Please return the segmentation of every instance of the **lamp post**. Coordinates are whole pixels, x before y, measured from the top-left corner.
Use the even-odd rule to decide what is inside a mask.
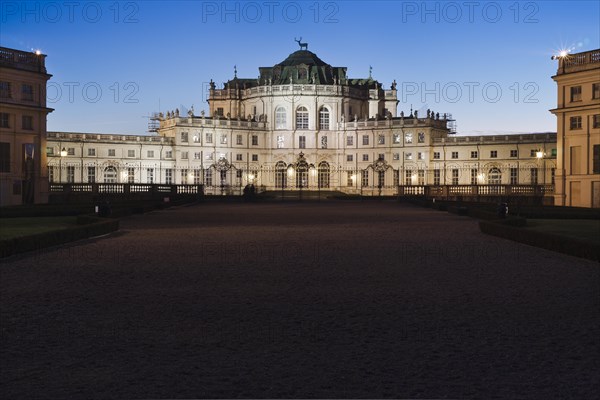
[[[546,153],[541,149],[536,152],[536,156],[538,160],[542,160],[543,176],[543,178],[541,188],[542,201],[543,203],[543,198],[545,195],[545,189],[546,169]]]
[[[65,148],[63,147],[60,152],[59,165],[59,183],[62,183],[62,161],[63,157],[66,157],[68,153],[67,152]]]

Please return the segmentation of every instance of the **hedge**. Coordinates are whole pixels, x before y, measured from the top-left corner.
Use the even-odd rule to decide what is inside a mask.
[[[480,221],[479,225],[481,232],[491,235],[534,246],[578,257],[584,258],[595,261],[600,261],[600,249],[593,243],[550,233],[528,230],[516,227],[503,223],[487,221]]]
[[[79,225],[75,227],[47,232],[15,238],[0,241],[0,258],[8,257],[15,254],[38,250],[44,248],[62,244],[105,234],[119,230],[119,220],[113,219],[102,219],[91,216],[79,216],[77,222]]]

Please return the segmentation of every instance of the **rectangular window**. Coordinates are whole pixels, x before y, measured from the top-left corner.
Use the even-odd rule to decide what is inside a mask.
[[[478,151],[471,151],[471,158],[477,158],[478,156]]]
[[[212,161],[214,158],[214,156],[212,152],[210,153],[206,153],[205,158],[208,161]]]
[[[76,155],[75,154],[75,148],[68,148],[67,151],[67,155],[72,156]]]
[[[412,170],[405,170],[405,185],[409,185],[409,186],[413,184]]]
[[[329,130],[330,121],[329,120],[329,115],[330,115],[328,110],[324,108],[322,108],[319,113],[319,125],[321,130]]]
[[[196,160],[200,160],[202,155],[202,153],[200,152],[194,152],[194,159]]]
[[[363,154],[362,159],[364,161],[369,161],[369,155],[367,154]]]
[[[135,168],[131,167],[128,167],[127,172],[127,182],[130,183],[130,184],[135,182]]]
[[[193,137],[193,142],[195,143],[199,143],[200,141],[200,136],[197,134],[196,133]]]
[[[128,150],[128,157],[135,157],[135,150]]]
[[[518,183],[518,168],[513,167],[511,168],[510,169],[510,184],[513,185],[517,185]]]
[[[147,157],[149,158],[153,158],[154,156],[154,151],[150,150],[148,150],[147,153]]]
[[[451,174],[452,172],[452,185],[458,185],[459,183],[459,170],[457,169],[452,169]]]
[[[570,171],[572,175],[580,174],[581,169],[581,165],[582,147],[580,146],[571,146],[570,149]]]
[[[393,160],[396,161],[400,160],[400,153],[393,153]]]
[[[299,148],[302,149],[306,148],[306,137],[304,136],[299,136]]]
[[[348,136],[346,139],[346,145],[349,146],[353,146],[353,136]]]
[[[96,156],[96,149],[94,148],[88,148],[88,156]]]
[[[327,149],[327,136],[322,136],[321,139],[321,148],[323,149]]]
[[[454,159],[458,159],[458,152],[454,152],[454,150],[451,154],[451,158]]]
[[[115,149],[108,149],[108,156],[110,157],[114,157],[116,153]]]
[[[54,168],[56,167],[50,166],[48,168],[48,178],[50,183],[53,183],[54,181],[54,175],[55,177]]]
[[[362,144],[366,146],[367,145],[369,145],[369,136],[367,135],[363,135],[362,138]]]
[[[570,88],[570,101],[572,102],[576,102],[581,101],[582,86],[574,86]]]
[[[393,144],[400,144],[401,142],[401,135],[399,134],[393,134]]]
[[[378,135],[378,144],[380,145],[384,145],[385,143],[385,135]]]
[[[243,154],[236,154],[236,161],[243,161]]]
[[[405,133],[405,143],[408,144],[412,144],[413,142],[413,134],[409,132],[410,133]]]
[[[188,132],[181,132],[181,142],[184,143],[188,143]]]
[[[258,161],[258,156],[257,154],[253,154],[252,157],[252,161]]]
[[[22,129],[25,130],[33,130],[33,117],[31,116],[24,116],[26,115],[22,116]]]
[[[220,137],[220,144],[225,145],[228,143],[227,136],[228,135],[222,134]]]
[[[189,154],[186,150],[185,152],[181,152],[181,159],[185,159],[184,160],[188,159],[189,155]]]
[[[9,82],[4,81],[0,81],[0,98],[8,99],[12,98],[11,89],[11,83]]]
[[[530,157],[536,157],[537,155],[538,150],[536,149],[531,149],[530,152]]]
[[[212,145],[213,141],[213,134],[211,133],[206,133],[206,143],[211,143]]]
[[[600,174],[600,145],[593,145],[593,174]]]
[[[75,179],[75,166],[68,166],[66,167],[67,177],[67,183],[74,183]]]
[[[417,173],[417,184],[420,185],[424,185],[425,183],[425,171],[423,170],[418,170]]]
[[[538,169],[536,168],[530,168],[530,172],[531,182],[532,185],[537,185],[538,183]]]
[[[592,99],[600,99],[600,83],[593,83],[592,86]]]
[[[236,136],[236,144],[239,145],[243,145],[243,136],[239,134],[237,135]]]
[[[361,176],[361,186],[365,187],[369,185],[369,177],[368,170],[363,170]]]
[[[181,175],[180,183],[183,184],[188,184],[188,171],[187,169],[183,169],[180,171]]]
[[[354,184],[354,176],[352,171],[348,171],[347,174],[347,186],[352,187]]]
[[[419,132],[418,135],[418,143],[424,143],[425,141],[425,134],[423,132]]]
[[[424,153],[420,152],[418,152],[417,155],[418,156],[417,159],[420,160],[424,160]]]
[[[21,89],[21,96],[22,100],[28,101],[32,101],[34,100],[33,95],[33,85],[27,84],[22,84]]]
[[[211,187],[209,186],[213,186],[213,176],[212,169],[209,168],[205,170],[205,185]]]
[[[152,168],[147,168],[146,173],[147,178],[146,179],[148,184],[153,184],[154,182],[154,169]]]
[[[96,181],[96,167],[92,166],[88,166],[87,169],[87,182],[91,183],[95,183]]]
[[[257,146],[258,144],[258,136],[256,135],[252,135],[252,144],[253,146]]]
[[[197,185],[201,184],[201,174],[202,170],[197,169],[195,170],[194,171],[194,184]]]
[[[0,128],[9,128],[9,114],[7,113],[0,113]]]
[[[433,158],[436,159],[440,159],[440,152],[434,152],[433,154]]]
[[[491,152],[490,150],[490,158],[497,158],[497,152],[496,150],[492,150]]]
[[[165,153],[165,158],[172,158],[172,150],[167,150]]]
[[[441,185],[440,184],[440,169],[434,169],[433,174],[433,184],[437,186]]]
[[[513,158],[518,157],[518,150],[510,150],[510,157]]]
[[[165,184],[172,184],[173,182],[173,170],[169,168],[167,169],[165,169]]]
[[[596,114],[592,116],[593,120],[593,124],[592,125],[594,129],[600,128],[600,114]]]
[[[54,148],[52,147],[47,147],[47,155],[51,156],[54,155]]]
[[[224,109],[221,107],[217,107],[217,108],[216,112],[217,116],[223,116],[224,114]]]
[[[10,148],[10,143],[6,142],[0,142],[0,172],[6,173],[10,172],[10,164],[11,159]]]
[[[284,148],[284,137],[280,135],[281,136],[277,136],[277,148],[279,149]]]
[[[471,169],[471,185],[475,185],[478,184],[478,170],[476,169]]]
[[[351,155],[347,155],[347,162],[352,162],[353,160],[353,155],[349,154]]]
[[[379,153],[378,155],[378,159],[380,160],[384,160],[385,158],[385,154],[383,153]]]
[[[577,130],[582,128],[582,117],[580,116],[573,116],[575,117],[570,117],[570,129],[573,130]]]
[[[308,129],[308,112],[305,107],[300,107],[300,108],[296,113],[296,128],[300,130],[304,130]]]
[[[411,160],[413,159],[412,154],[411,152],[407,152],[406,154],[405,152],[405,160]]]
[[[393,170],[393,185],[397,187],[398,186],[400,185],[400,171],[398,170]]]

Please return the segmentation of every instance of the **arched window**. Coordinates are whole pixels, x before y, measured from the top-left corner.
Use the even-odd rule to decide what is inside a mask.
[[[286,129],[286,112],[285,108],[280,106],[276,108],[275,113],[275,129]]]
[[[323,161],[319,164],[318,169],[318,184],[319,188],[329,188],[330,184],[330,168],[328,163]]]
[[[276,187],[279,188],[285,188],[287,184],[287,169],[286,164],[282,161],[280,161],[276,164],[275,169],[275,179]]]
[[[501,170],[495,167],[489,170],[488,175],[488,184],[501,184]]]
[[[104,169],[104,183],[117,183],[117,169],[113,166],[109,166]]]
[[[308,128],[308,110],[306,107],[302,106],[297,109],[296,114],[296,129],[303,130],[309,129]]]
[[[330,122],[330,115],[329,110],[325,107],[321,107],[319,111],[319,126],[321,130],[329,130]]]

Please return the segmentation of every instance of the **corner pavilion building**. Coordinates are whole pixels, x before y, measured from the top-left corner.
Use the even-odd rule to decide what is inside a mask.
[[[321,190],[368,195],[527,195],[537,191],[552,198],[556,150],[556,133],[512,135],[461,136],[453,132],[453,120],[449,114],[428,110],[423,116],[415,111],[399,112],[395,80],[388,88],[371,77],[349,78],[346,67],[333,67],[308,50],[300,49],[275,66],[259,68],[259,77],[251,79],[238,78],[237,73],[219,90],[211,80],[209,94],[209,114],[195,115],[193,109],[185,113],[178,110],[153,115],[152,135],[138,135],[48,132],[49,173],[53,190],[60,191],[61,184],[98,183],[189,185],[204,185],[205,194],[241,194],[245,185],[253,183],[261,190],[286,191]],[[547,155],[542,160],[537,154]]]

